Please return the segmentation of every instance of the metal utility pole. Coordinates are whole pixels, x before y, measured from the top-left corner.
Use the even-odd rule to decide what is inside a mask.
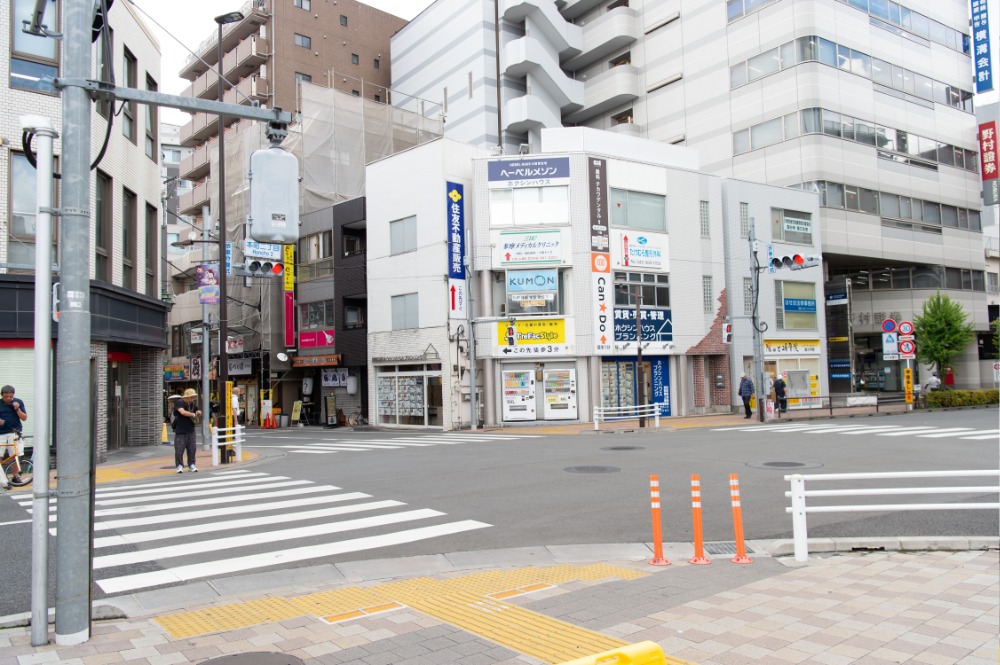
[[[209,304],[202,304],[202,380],[201,388],[202,396],[201,400],[202,408],[202,442],[203,450],[208,450],[211,436],[210,429],[211,408],[210,403],[210,386],[209,373],[211,332],[209,308]],[[209,230],[211,225],[211,219],[208,205],[203,205],[202,210],[202,263],[208,263]],[[220,274],[220,285],[224,280],[224,276]],[[224,264],[220,269],[220,273],[224,273]]]
[[[761,325],[759,318],[759,278],[761,271],[768,268],[760,266],[757,257],[757,244],[755,232],[755,219],[749,218],[749,243],[752,275],[751,282],[751,299],[752,305],[751,323],[753,330],[754,379],[757,396],[757,416],[760,423],[765,421],[765,399],[763,373],[763,345],[762,334],[767,328],[766,324]]]
[[[57,396],[59,481],[56,492],[59,508],[57,515],[56,568],[59,572],[56,583],[55,642],[63,646],[80,644],[90,638],[91,605],[92,531],[91,499],[92,449],[96,442],[90,439],[93,404],[80,396],[91,394],[91,333],[89,264],[91,256],[90,229],[90,193],[91,99],[82,87],[70,87],[62,90],[62,167],[60,245],[63,249],[60,270],[60,297],[61,307],[57,357],[58,377]],[[69,79],[85,79],[91,75],[91,28],[94,5],[93,0],[65,0],[62,51],[62,74]]]

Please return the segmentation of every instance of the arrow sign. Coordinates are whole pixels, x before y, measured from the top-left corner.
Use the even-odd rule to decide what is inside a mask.
[[[453,284],[450,289],[451,301],[450,306],[451,310],[455,310],[456,306],[456,288]]]

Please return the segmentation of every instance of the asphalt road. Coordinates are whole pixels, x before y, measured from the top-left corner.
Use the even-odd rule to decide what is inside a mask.
[[[817,473],[1000,468],[1000,436],[961,439],[971,431],[997,430],[998,411],[989,409],[822,421],[777,431],[754,425],[736,429],[701,429],[637,433],[521,436],[503,431],[474,433],[477,440],[465,441],[468,433],[404,432],[359,432],[310,428],[252,433],[250,443],[265,459],[235,470],[154,479],[122,488],[100,486],[94,597],[181,583],[181,572],[195,580],[276,567],[539,545],[650,542],[649,475],[660,475],[665,542],[691,541],[690,474],[701,474],[706,541],[733,540],[728,475],[739,474],[747,539],[791,538],[786,472]],[[810,537],[998,535],[996,510],[810,514]],[[9,580],[0,593],[0,616],[28,610],[30,586],[30,517],[23,502],[0,496],[0,548]],[[996,501],[996,495],[974,492],[957,496],[928,495],[837,499],[835,503]],[[997,485],[995,478],[935,480],[952,486]],[[919,482],[879,481],[875,486],[909,487]],[[344,505],[359,511],[333,517]],[[343,520],[363,520],[331,532]],[[872,486],[857,481],[836,487]],[[267,559],[277,549],[280,559]]]

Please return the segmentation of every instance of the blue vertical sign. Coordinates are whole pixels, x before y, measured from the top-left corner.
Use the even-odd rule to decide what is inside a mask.
[[[988,0],[971,0],[972,51],[972,55],[975,74],[976,93],[979,94],[993,89],[991,55],[988,21],[988,10],[987,6]]]
[[[650,363],[652,394],[652,403],[657,404],[659,408],[660,415],[664,417],[670,416],[672,411],[671,406],[669,364],[669,357],[663,356],[650,358]]]
[[[447,230],[448,244],[448,287],[449,319],[468,319],[465,270],[464,189],[462,184],[447,182],[446,187]]]

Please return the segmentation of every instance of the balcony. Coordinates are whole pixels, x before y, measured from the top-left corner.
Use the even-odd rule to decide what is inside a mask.
[[[641,138],[643,134],[643,126],[639,124],[631,122],[624,122],[613,125],[607,129],[608,131],[619,134],[639,137]]]
[[[512,99],[505,103],[504,110],[505,131],[516,134],[526,133],[534,129],[563,127],[560,115],[541,99],[531,94]]]
[[[249,0],[240,10],[245,18],[240,22],[224,26],[223,33],[223,52],[227,53],[235,48],[248,37],[260,33],[260,26],[265,25],[271,12],[271,0]],[[209,67],[214,67],[218,60],[217,29],[213,24],[210,34],[194,51],[199,57],[189,56],[178,75],[182,78],[193,81],[206,72]]]
[[[583,83],[569,78],[562,70],[555,54],[545,44],[532,37],[524,37],[508,43],[505,48],[506,75],[513,78],[528,77],[528,95],[535,94],[554,103],[563,112],[574,111],[581,108],[585,99]],[[533,91],[536,86],[542,90]]]
[[[269,42],[258,35],[254,34],[241,41],[236,48],[225,54],[223,60],[223,70],[226,77],[230,82],[247,76],[257,71],[261,65],[266,63],[269,52]]]
[[[570,123],[580,123],[624,105],[631,103],[640,96],[640,89],[638,69],[631,65],[619,65],[585,82],[585,106],[577,111],[564,115],[563,121]]]
[[[565,17],[570,20],[577,18],[601,4],[602,0],[567,0],[561,5],[560,13]]]
[[[181,145],[188,147],[194,147],[218,134],[217,115],[198,112],[194,114],[191,121],[181,127],[180,136]],[[229,116],[223,118],[226,127],[238,122],[239,118]]]
[[[640,32],[640,24],[636,10],[626,7],[617,7],[584,26],[583,35],[582,50],[580,54],[563,62],[563,69],[570,71],[577,71],[612,54],[625,48],[636,41]]]
[[[209,187],[212,181],[207,180],[196,184],[192,190],[182,195],[178,204],[179,214],[184,215],[200,215],[201,211],[203,205],[208,205],[210,200],[210,191]]]
[[[179,178],[186,180],[198,180],[209,174],[210,165],[209,152],[214,149],[215,142],[204,143],[195,148],[193,152],[181,160],[179,168]]]
[[[250,105],[251,101],[256,101],[264,105],[270,96],[270,89],[269,80],[259,75],[252,75],[239,81],[234,88],[227,89],[224,96],[224,101],[228,103]]]
[[[561,60],[572,57],[580,52],[582,44],[582,29],[568,22],[559,14],[551,0],[503,0],[501,7],[502,18],[511,23],[523,23],[530,18],[530,23],[526,26],[528,36],[542,41],[556,52]]]

